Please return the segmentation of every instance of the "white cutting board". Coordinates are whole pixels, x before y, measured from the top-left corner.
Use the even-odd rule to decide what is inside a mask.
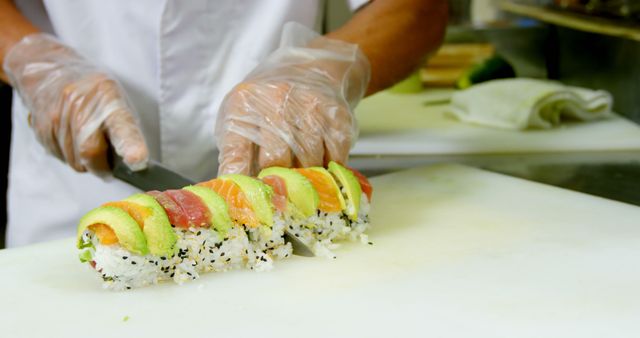
[[[72,239],[0,252],[0,336],[5,337],[376,337],[636,337],[640,336],[640,208],[456,165],[438,165],[375,178],[371,238],[373,245],[356,244],[342,247],[336,260],[297,257],[279,263],[271,273],[237,272],[209,275],[198,281],[183,285],[166,284],[120,293],[101,290],[95,273],[77,261]]]
[[[542,153],[559,152],[640,150],[640,127],[632,122],[618,116],[610,119],[585,123],[568,123],[555,129],[518,131],[504,130],[459,122],[445,113],[447,104],[425,105],[424,102],[445,99],[451,96],[453,90],[447,89],[441,90],[434,89],[418,94],[398,94],[382,92],[363,100],[355,111],[360,125],[360,135],[351,155],[449,155],[474,154]]]

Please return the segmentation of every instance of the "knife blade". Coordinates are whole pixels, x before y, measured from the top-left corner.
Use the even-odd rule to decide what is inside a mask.
[[[144,191],[159,190],[178,189],[195,183],[194,181],[181,175],[157,162],[150,159],[146,169],[139,171],[133,171],[125,164],[120,156],[113,154],[113,175],[117,178],[134,186]]]
[[[185,177],[174,171],[153,160],[149,160],[146,170],[132,171],[123,161],[121,157],[112,152],[113,174],[115,177],[136,187],[144,191],[158,190],[162,191],[172,189],[179,189],[186,186],[195,184],[197,182]],[[284,238],[286,242],[291,243],[294,255],[309,257],[315,256],[313,250],[300,240],[285,230]]]
[[[289,232],[289,230],[285,230],[284,237],[285,242],[291,243],[292,247],[292,251],[294,255],[306,257],[315,257],[315,253],[312,249],[299,239]]]

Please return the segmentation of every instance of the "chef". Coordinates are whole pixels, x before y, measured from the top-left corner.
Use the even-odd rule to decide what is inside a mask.
[[[73,235],[77,219],[86,211],[108,200],[119,200],[137,189],[109,177],[108,154],[111,148],[134,170],[144,169],[150,157],[195,180],[204,180],[218,173],[254,173],[264,166],[318,166],[330,160],[345,162],[358,132],[352,110],[361,98],[389,86],[415,69],[441,43],[447,18],[447,5],[445,0],[402,0],[350,1],[356,15],[342,27],[323,36],[313,32],[321,30],[326,2],[318,0],[246,0],[240,1],[186,0],[82,0],[0,0],[0,79],[14,86],[13,129],[10,159],[7,245],[15,246]]]

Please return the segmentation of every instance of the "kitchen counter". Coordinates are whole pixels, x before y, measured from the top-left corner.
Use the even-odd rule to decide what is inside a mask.
[[[616,121],[574,124],[549,131],[532,131],[520,132],[499,130],[457,122],[446,115],[447,99],[453,91],[449,89],[436,89],[417,94],[396,94],[382,93],[364,100],[356,111],[361,129],[360,138],[351,155],[351,165],[369,175],[375,175],[403,169],[444,162],[460,163],[514,176],[637,205],[640,205],[640,128],[631,121],[621,118]]]

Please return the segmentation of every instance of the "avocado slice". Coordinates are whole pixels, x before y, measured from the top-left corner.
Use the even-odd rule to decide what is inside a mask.
[[[125,199],[123,201],[135,203],[150,209],[152,213],[144,222],[143,232],[146,237],[149,250],[151,254],[161,256],[169,256],[173,254],[175,250],[175,245],[177,241],[177,236],[174,231],[167,216],[165,211],[159,203],[151,196],[140,192]]]
[[[273,192],[269,186],[254,178],[247,176],[236,174],[229,174],[218,177],[221,179],[231,181],[239,186],[251,204],[252,208],[260,222],[269,227],[273,227],[273,206],[271,200]]]
[[[319,203],[319,197],[318,193],[314,188],[310,181],[303,175],[289,168],[277,167],[272,167],[261,170],[257,178],[261,178],[272,175],[280,177],[285,181],[287,191],[288,199],[301,211],[302,215],[306,218],[316,213]]]
[[[360,206],[360,202],[362,191],[358,180],[350,170],[335,162],[331,161],[328,166],[329,172],[336,178],[339,183],[345,190],[348,199],[351,203],[351,207],[347,206],[346,213],[352,221],[357,219]]]
[[[103,206],[92,210],[83,216],[80,220],[77,229],[77,244],[78,248],[82,248],[82,234],[91,225],[100,223],[108,225],[115,233],[121,246],[133,253],[141,255],[145,255],[149,253],[146,239],[142,230],[136,221],[126,212],[119,208],[111,206]]]
[[[338,185],[335,180],[335,179],[328,170],[322,167],[309,167],[308,169],[316,171],[323,174],[331,183],[338,195],[340,206],[342,210],[346,209],[346,204],[343,196]]]
[[[229,214],[228,206],[223,198],[214,191],[210,189],[199,186],[188,186],[183,188],[183,189],[193,193],[200,198],[209,209],[211,216],[211,223],[216,230],[223,236],[230,230],[233,224]]]

